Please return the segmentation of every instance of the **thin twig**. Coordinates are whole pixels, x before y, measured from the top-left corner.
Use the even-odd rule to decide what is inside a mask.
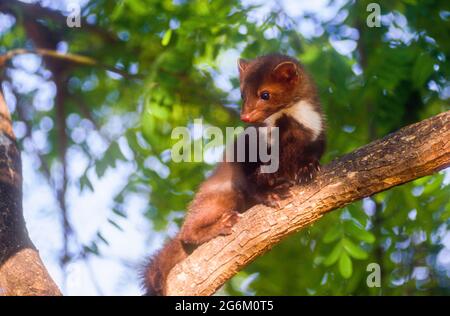
[[[104,69],[120,75],[127,78],[140,78],[140,75],[134,75],[127,72],[118,68],[100,63],[93,58],[86,56],[77,54],[67,53],[60,53],[54,50],[39,48],[33,50],[18,48],[20,49],[14,49],[9,51],[3,55],[0,56],[0,67],[4,66],[5,63],[12,58],[18,55],[29,54],[33,54],[53,58],[67,61],[71,63],[87,66],[94,66],[104,68]]]

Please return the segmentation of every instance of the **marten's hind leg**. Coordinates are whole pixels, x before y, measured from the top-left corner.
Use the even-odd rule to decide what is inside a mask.
[[[232,228],[237,221],[239,216],[239,212],[227,210],[220,213],[215,211],[208,213],[202,212],[200,216],[193,215],[187,218],[180,231],[180,239],[184,244],[198,245],[202,244],[220,235],[228,235],[232,233]]]
[[[206,242],[220,235],[226,235],[231,234],[232,228],[239,218],[239,212],[243,211],[249,206],[245,204],[249,196],[243,191],[247,189],[246,178],[239,164],[224,163],[220,164],[212,176],[206,181],[201,186],[189,207],[184,224],[181,228],[180,234],[180,238],[183,243],[193,245],[198,245]]]

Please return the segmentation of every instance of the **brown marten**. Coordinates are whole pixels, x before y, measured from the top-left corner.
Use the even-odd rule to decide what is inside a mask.
[[[241,120],[255,126],[263,126],[278,127],[279,135],[279,158],[278,171],[271,173],[261,173],[261,168],[264,164],[260,161],[224,161],[219,163],[213,174],[202,183],[188,209],[186,217],[178,235],[164,246],[148,264],[144,272],[144,284],[147,295],[166,295],[165,283],[170,270],[198,246],[220,235],[230,235],[233,226],[239,218],[239,214],[256,204],[263,203],[272,206],[277,205],[277,201],[289,193],[289,187],[296,183],[305,183],[313,179],[315,173],[319,168],[319,160],[325,148],[325,123],[315,85],[300,63],[292,57],[275,54],[259,57],[253,60],[238,60],[240,86],[243,103],[241,113]]]

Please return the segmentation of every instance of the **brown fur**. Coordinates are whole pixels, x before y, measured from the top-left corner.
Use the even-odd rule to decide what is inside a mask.
[[[220,235],[227,235],[232,232],[232,228],[241,213],[257,203],[264,203],[272,206],[276,205],[278,200],[288,194],[288,189],[292,184],[310,181],[319,167],[319,160],[325,148],[325,135],[323,130],[314,141],[312,131],[289,116],[281,115],[274,124],[280,128],[280,161],[278,171],[270,174],[260,172],[261,162],[221,162],[215,171],[201,186],[188,208],[187,215],[178,235],[166,244],[163,248],[147,266],[144,278],[148,295],[165,295],[165,281],[172,267],[188,256],[190,252],[198,246]],[[281,55],[268,55],[249,61],[239,60],[239,69],[243,104],[241,114],[242,119],[260,126],[266,118],[282,109],[288,108],[300,100],[308,101],[321,116],[321,111],[315,87],[309,76],[300,64],[293,58]],[[270,93],[270,100],[261,100],[261,94],[264,90]]]

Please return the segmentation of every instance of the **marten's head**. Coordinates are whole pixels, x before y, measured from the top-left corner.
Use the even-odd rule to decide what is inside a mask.
[[[243,103],[241,111],[241,120],[250,123],[262,123],[268,118],[274,114],[290,107],[296,103],[303,100],[308,101],[315,99],[316,92],[313,84],[301,65],[297,60],[288,56],[280,55],[267,55],[251,60],[238,59],[238,64],[240,79],[240,86]]]

